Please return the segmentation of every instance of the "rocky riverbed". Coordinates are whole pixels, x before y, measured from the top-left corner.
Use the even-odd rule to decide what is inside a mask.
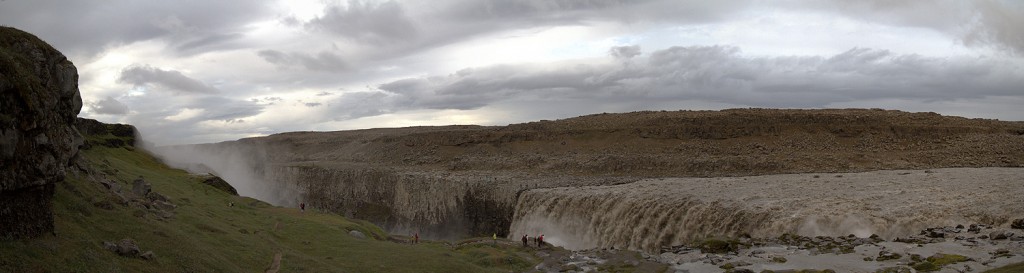
[[[978,272],[1024,261],[1024,230],[998,228],[981,224],[929,228],[921,231],[916,235],[888,240],[876,235],[865,237],[852,235],[832,237],[824,236],[811,237],[788,234],[773,238],[753,238],[713,239],[694,243],[663,248],[653,254],[611,248],[570,251],[560,248],[552,248],[536,252],[544,261],[533,269],[538,272],[589,272],[602,270],[627,269],[643,272],[755,272]]]

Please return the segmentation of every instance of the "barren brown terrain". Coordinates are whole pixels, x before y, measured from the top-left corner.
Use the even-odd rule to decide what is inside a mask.
[[[975,167],[1024,167],[1024,123],[872,109],[784,110],[764,109],[733,109],[718,111],[671,111],[598,114],[553,121],[542,121],[504,126],[447,126],[324,132],[295,132],[214,144],[165,148],[157,150],[171,163],[198,170],[212,170],[239,188],[239,193],[257,196],[284,205],[305,202],[315,207],[369,220],[395,232],[420,232],[426,236],[443,237],[489,234],[508,235],[520,196],[531,189],[625,184],[648,178],[687,177],[724,177],[802,173],[825,173]]]

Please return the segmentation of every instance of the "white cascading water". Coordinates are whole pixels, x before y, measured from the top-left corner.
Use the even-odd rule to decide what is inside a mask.
[[[748,177],[651,179],[623,185],[537,189],[525,191],[519,198],[511,228],[511,237],[544,235],[547,242],[573,249],[604,248],[611,247],[653,251],[664,246],[678,245],[692,240],[717,236],[737,236],[745,233],[757,237],[772,237],[787,233],[809,236],[841,236],[851,234],[861,237],[877,234],[886,237],[914,235],[925,227],[978,223],[1006,225],[1009,220],[1024,216],[1020,203],[1024,190],[1018,183],[1024,174],[1022,168],[972,168],[968,169],[951,169],[833,174],[795,174]]]

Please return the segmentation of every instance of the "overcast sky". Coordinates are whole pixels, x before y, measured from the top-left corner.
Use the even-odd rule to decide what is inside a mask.
[[[781,108],[881,108],[1007,120],[1024,120],[1024,1],[898,0],[783,1],[703,0],[645,1],[589,0],[275,1],[79,1],[1,0],[0,23],[32,32],[66,54],[79,68],[84,117],[136,125],[148,140],[161,144],[214,142],[289,131],[335,130],[422,125],[476,124],[497,125],[606,112],[754,107]]]

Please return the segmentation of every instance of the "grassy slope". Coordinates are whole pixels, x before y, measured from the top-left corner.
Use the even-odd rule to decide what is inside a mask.
[[[149,214],[143,217],[133,216],[134,208],[117,206],[112,210],[102,209],[92,204],[110,196],[99,183],[69,174],[68,179],[57,186],[54,208],[57,235],[24,241],[0,242],[0,272],[260,272],[268,267],[275,253],[283,253],[281,272],[466,272],[521,271],[536,263],[529,254],[508,249],[467,248],[454,251],[443,243],[427,242],[415,246],[384,241],[386,235],[377,227],[365,222],[348,220],[339,216],[315,212],[300,213],[296,209],[274,207],[249,198],[232,196],[200,183],[200,179],[185,172],[167,167],[147,154],[122,148],[95,147],[82,153],[97,171],[108,173],[107,178],[120,182],[125,189],[130,189],[129,182],[140,176],[152,184],[153,190],[167,196],[178,206],[174,219],[162,222]],[[143,251],[152,250],[158,257],[152,261],[121,257],[102,248],[102,241],[115,241],[132,237]],[[348,230],[358,230],[377,239],[358,239],[348,235]]]

